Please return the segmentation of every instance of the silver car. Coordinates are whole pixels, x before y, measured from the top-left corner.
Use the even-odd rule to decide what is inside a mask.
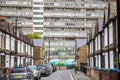
[[[41,69],[41,75],[49,76],[50,72],[48,67],[44,64],[40,65],[37,65],[37,68],[40,69]]]
[[[36,67],[38,66],[34,65],[30,65],[32,66],[28,66],[28,67],[33,73],[35,80],[37,80],[41,79],[41,70]]]
[[[11,74],[9,76],[9,80],[22,80],[20,79],[25,80],[34,80],[34,78],[33,73],[28,69],[30,68],[24,67],[14,67],[13,69],[12,67]]]

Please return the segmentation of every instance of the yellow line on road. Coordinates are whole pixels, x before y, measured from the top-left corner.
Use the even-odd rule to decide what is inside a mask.
[[[71,79],[72,80],[77,80],[77,79],[73,73],[74,72],[70,71],[69,72]]]

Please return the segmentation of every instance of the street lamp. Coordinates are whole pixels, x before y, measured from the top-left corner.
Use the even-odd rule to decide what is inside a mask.
[[[57,64],[59,65],[56,66],[59,66],[59,71],[60,69],[60,65],[58,64],[59,62],[60,64],[60,50],[61,52],[60,48],[58,51],[57,49],[58,57],[58,63]]]
[[[58,52],[59,56],[59,64],[60,62],[60,51],[62,50],[58,50],[59,54]],[[59,66],[59,71],[60,69],[60,64]]]
[[[48,64],[50,61],[50,39],[49,41],[49,49],[48,60]]]
[[[18,43],[16,38],[15,41],[15,55],[14,62],[14,66],[17,66],[17,61],[18,61],[17,57],[17,53],[18,49],[17,51]],[[14,34],[17,38],[17,22],[22,19],[18,19],[16,16],[15,22],[14,33]]]
[[[77,46],[76,37],[74,37],[75,41],[75,60],[76,62],[76,58],[77,50]]]

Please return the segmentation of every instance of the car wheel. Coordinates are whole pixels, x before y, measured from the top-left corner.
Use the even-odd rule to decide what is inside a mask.
[[[38,78],[41,79],[41,77]]]
[[[31,77],[27,80],[34,80],[34,77]]]
[[[41,76],[39,76],[39,80],[41,80]]]
[[[46,73],[46,76],[49,76],[50,72],[48,70]]]

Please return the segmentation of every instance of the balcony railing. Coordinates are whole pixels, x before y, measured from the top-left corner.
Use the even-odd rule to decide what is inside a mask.
[[[8,16],[19,16],[28,17],[32,17],[33,13],[31,12],[21,11],[23,12],[19,11],[13,11],[9,10],[3,11],[1,9],[0,13],[1,15]],[[9,13],[8,14],[8,12],[9,12]]]
[[[60,47],[64,48],[69,47],[70,48],[74,48],[75,46],[75,41],[74,40],[72,41],[50,41],[50,44],[49,41],[45,41],[44,43],[46,47],[49,47],[49,45],[52,49],[52,47],[56,48],[60,48]],[[72,44],[69,44],[70,43]]]
[[[106,7],[106,2],[101,1],[97,2],[78,2],[80,1],[76,2],[65,1],[67,2],[63,1],[59,2],[51,2],[45,1],[44,6],[47,7],[61,7],[65,8],[63,7],[68,8],[93,8],[104,9],[105,5]]]
[[[44,32],[44,37],[73,37],[82,38],[86,38],[87,36],[86,32],[84,31],[66,31],[68,32],[62,31],[56,31],[58,32],[52,31],[48,31],[50,32]]]
[[[49,27],[51,28],[52,27],[60,28],[63,27],[66,28],[68,27],[71,28],[69,27],[74,28],[93,28],[95,25],[95,21],[68,21],[70,22],[63,20],[64,21],[59,20],[61,21],[47,21],[47,19],[44,23],[44,27],[48,28],[46,27],[50,28]]]
[[[23,1],[19,0],[13,1],[7,0],[5,0],[1,2],[1,6],[17,6],[28,7],[32,7],[32,0],[28,1]]]
[[[69,18],[98,18],[98,17],[103,17],[103,13],[95,12],[94,14],[93,12],[86,12],[85,14],[84,12],[80,12],[78,13],[78,12],[61,12],[61,13],[58,13],[58,12],[54,12],[54,13],[50,11],[50,12],[44,12],[44,17],[69,17]],[[62,14],[61,14],[62,13]]]

